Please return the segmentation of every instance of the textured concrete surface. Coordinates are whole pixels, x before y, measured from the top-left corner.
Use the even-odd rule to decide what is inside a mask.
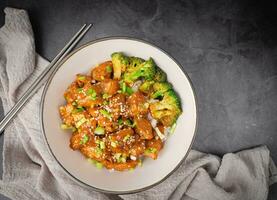
[[[147,40],[161,47],[167,51],[181,63],[190,76],[195,87],[199,103],[199,127],[193,148],[203,151],[220,155],[258,145],[267,145],[271,152],[273,159],[277,162],[277,76],[277,9],[270,2],[262,1],[203,1],[199,0],[193,1],[156,1],[152,0],[140,1],[119,0],[115,1],[65,0],[58,1],[52,0],[33,1],[29,0],[1,0],[0,5],[0,22],[3,23],[4,14],[1,9],[6,5],[28,9],[35,34],[37,51],[47,59],[52,59],[68,40],[83,23],[94,23],[94,27],[84,39],[83,43],[97,38],[120,35],[136,37]],[[277,183],[270,190],[269,199],[277,199]],[[3,136],[0,143],[2,144]]]

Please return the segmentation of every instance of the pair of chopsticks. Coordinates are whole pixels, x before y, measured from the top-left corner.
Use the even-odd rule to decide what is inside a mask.
[[[59,53],[51,62],[32,84],[20,98],[18,101],[3,118],[0,123],[0,134],[2,134],[4,130],[11,121],[16,115],[23,107],[26,103],[48,78],[57,68],[59,64],[65,57],[75,46],[82,38],[85,35],[92,25],[92,24],[86,25],[88,24],[84,24],[81,28],[72,38],[66,45]]]

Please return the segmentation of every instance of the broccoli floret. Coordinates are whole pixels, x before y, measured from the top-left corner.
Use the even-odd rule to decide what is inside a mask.
[[[155,81],[160,82],[165,82],[167,80],[167,76],[165,72],[161,69],[158,67],[157,66],[156,73],[154,79]]]
[[[153,91],[150,96],[154,99],[161,98],[164,96],[165,92],[166,92],[171,89],[172,89],[172,85],[170,83],[166,82],[156,82],[158,83],[154,83],[153,86]]]
[[[144,78],[146,80],[153,80],[154,77],[156,72],[156,65],[153,59],[151,57],[150,59],[144,62],[134,69],[135,68],[131,68],[134,70],[124,73],[124,81],[128,83],[132,83],[138,79],[140,78]]]
[[[153,103],[150,104],[150,111],[153,118],[161,122],[164,126],[168,127],[173,125],[181,114],[182,113],[180,100],[176,93],[175,94],[174,90],[171,89],[164,93],[163,99],[157,102]]]
[[[130,62],[129,57],[125,56],[123,53],[119,52],[115,52],[111,55],[113,66],[114,78],[116,79],[120,79],[122,72],[124,72],[129,64]]]
[[[140,85],[139,90],[145,93],[149,93],[152,88],[152,85],[156,82],[152,81],[145,81]]]
[[[129,61],[129,67],[128,65],[127,72],[129,68],[130,69],[132,69],[130,71],[136,70],[134,69],[144,62],[146,61],[141,58],[135,57],[130,57],[129,59],[130,63]]]

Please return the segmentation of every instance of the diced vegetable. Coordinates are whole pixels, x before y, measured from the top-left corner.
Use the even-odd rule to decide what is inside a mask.
[[[86,144],[87,143],[89,139],[88,135],[85,134],[82,138],[80,142],[80,144]]]
[[[122,118],[119,118],[118,120],[118,124],[121,125],[123,124],[123,122]]]
[[[145,152],[146,154],[155,153],[157,152],[157,149],[155,148],[149,147],[151,148],[146,149]]]
[[[175,123],[171,126],[170,131],[170,133],[173,134],[176,128],[177,124]]]
[[[100,141],[99,145],[100,147],[100,149],[104,150],[105,148],[105,142],[104,141]]]
[[[99,112],[106,117],[110,119],[111,119],[111,115],[107,110],[101,109]]]
[[[130,138],[132,136],[129,135],[127,135],[123,138],[123,142],[127,142]]]
[[[105,133],[105,129],[99,126],[96,128],[95,127],[94,134],[97,135],[104,135]]]
[[[112,68],[109,64],[107,67],[106,65],[106,71],[108,72],[112,72]]]
[[[60,128],[61,126],[61,129],[66,130],[70,130],[74,132],[76,131],[76,128],[71,126],[69,126],[65,124],[61,124]]]
[[[78,76],[78,80],[81,80],[82,81],[86,79],[86,77],[84,76]]]
[[[88,121],[85,119],[87,118],[83,118],[79,120],[76,124],[76,128],[78,128],[83,124]]]

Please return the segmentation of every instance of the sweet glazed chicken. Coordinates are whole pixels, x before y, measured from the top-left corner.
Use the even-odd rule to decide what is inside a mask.
[[[153,159],[157,159],[159,153],[163,146],[168,132],[173,131],[176,126],[177,118],[182,114],[180,101],[171,84],[167,82],[166,74],[157,66],[152,58],[146,61],[140,58],[134,57],[129,57],[120,52],[116,52],[111,55],[111,61],[106,61],[94,67],[89,75],[85,75],[77,74],[76,78],[64,93],[66,104],[59,107],[60,116],[63,122],[61,128],[73,132],[70,141],[70,148],[80,151],[86,157],[99,168],[103,166],[109,169],[120,171],[134,169],[137,165],[141,165],[143,157],[149,157]]]

